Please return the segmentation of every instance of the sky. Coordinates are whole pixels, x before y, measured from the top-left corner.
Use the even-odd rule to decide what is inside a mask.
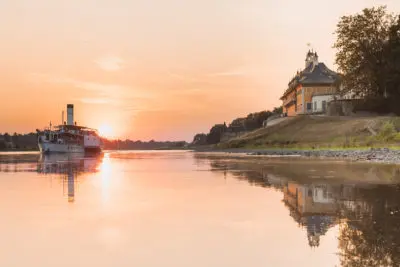
[[[245,116],[249,113],[271,109],[280,105],[279,98],[296,71],[304,67],[304,62],[309,43],[318,53],[320,60],[333,70],[337,69],[334,63],[335,51],[332,47],[335,40],[334,32],[340,17],[356,13],[367,7],[387,5],[389,12],[400,13],[400,1],[340,0],[335,1],[313,0],[294,1],[284,0],[116,0],[0,0],[0,92],[2,102],[0,106],[0,132],[31,132],[47,126],[51,120],[54,125],[62,122],[62,111],[70,103],[75,105],[75,119],[78,124],[100,129],[105,135],[112,137],[148,140],[192,140],[195,133],[206,132],[216,123],[230,122],[235,118]]]

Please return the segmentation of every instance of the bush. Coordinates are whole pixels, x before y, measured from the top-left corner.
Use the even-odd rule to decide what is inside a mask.
[[[368,136],[366,139],[366,144],[367,146],[371,146],[371,148],[374,144],[376,140],[375,136]]]
[[[263,144],[263,142],[261,141],[256,141],[254,144],[254,146],[262,146]]]
[[[400,142],[400,133],[396,133],[394,136],[394,141],[396,142]]]
[[[357,141],[358,141],[356,137],[350,136],[345,136],[345,139],[343,143],[342,142],[342,147],[347,148],[352,147],[356,147],[357,145]]]
[[[390,141],[394,140],[397,134],[398,134],[393,123],[391,122],[385,122],[380,131],[376,136],[378,140],[383,141]]]
[[[398,132],[397,132],[396,128],[393,123],[394,122],[385,122],[376,136],[371,136],[367,137],[366,141],[366,145],[371,146],[372,146],[377,143],[382,142],[388,142],[392,141],[396,142],[400,142],[400,133]]]

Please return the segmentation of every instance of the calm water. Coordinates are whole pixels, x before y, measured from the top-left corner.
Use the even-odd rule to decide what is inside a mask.
[[[32,267],[69,266],[219,266],[400,266],[400,172],[397,166],[357,164],[330,161],[326,162],[294,159],[264,159],[177,151],[173,152],[107,152],[99,157],[57,155],[42,157],[37,154],[0,154],[0,214],[0,266],[27,266]]]

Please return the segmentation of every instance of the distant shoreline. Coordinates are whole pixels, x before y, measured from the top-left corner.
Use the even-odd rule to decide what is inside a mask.
[[[0,149],[0,152],[39,152],[39,149]]]

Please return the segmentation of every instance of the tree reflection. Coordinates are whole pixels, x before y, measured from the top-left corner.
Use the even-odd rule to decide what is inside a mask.
[[[229,161],[215,159],[210,161],[211,168],[216,171],[223,169],[232,177],[242,180],[247,180],[250,184],[265,187],[272,187],[282,191],[284,205],[290,210],[290,215],[298,225],[307,232],[307,241],[310,247],[319,247],[320,239],[333,225],[339,225],[338,249],[342,266],[348,267],[375,266],[400,266],[400,186],[395,183],[398,172],[392,172],[388,166],[382,166],[383,172],[377,166],[371,167],[374,171],[373,183],[355,179],[354,175],[360,175],[364,177],[371,177],[371,168],[367,164],[364,169],[364,173],[361,165],[356,166],[357,171],[352,174],[351,167],[347,167],[345,172],[335,174],[341,179],[333,179],[309,178],[311,173],[304,171],[304,165],[299,168],[291,168],[290,173],[296,173],[296,177],[287,176],[288,171],[282,172],[283,166],[276,168],[239,160]],[[323,178],[324,170],[317,170],[319,176]],[[385,173],[381,183],[377,174],[380,174]],[[387,181],[394,181],[389,185]]]
[[[341,261],[343,266],[400,266],[400,211],[399,213],[400,196],[398,187],[380,186],[375,188],[367,190],[359,190],[362,197],[357,208],[358,212],[350,212],[346,214],[347,222],[341,226],[339,240],[339,247],[341,251]]]

